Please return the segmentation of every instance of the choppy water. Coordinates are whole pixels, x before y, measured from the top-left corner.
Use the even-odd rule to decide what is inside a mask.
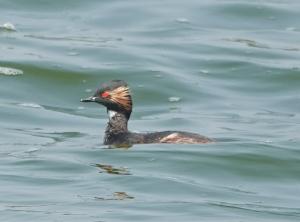
[[[300,23],[299,16],[300,2],[291,0],[249,1],[244,0],[182,1],[16,1],[0,0],[0,207],[0,221],[232,221],[300,221],[300,114]],[[107,119],[105,109],[93,104],[81,104],[79,100],[93,92],[100,83],[111,79],[123,79],[129,83],[134,94],[134,110],[130,124],[131,129],[137,131],[149,131],[175,129],[197,132],[216,139],[217,143],[200,145],[136,145],[128,149],[110,149],[102,145],[103,130]]]

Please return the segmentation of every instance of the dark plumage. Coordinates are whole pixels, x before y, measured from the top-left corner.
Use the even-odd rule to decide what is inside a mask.
[[[82,99],[81,102],[95,102],[104,105],[107,109],[109,116],[109,121],[106,128],[105,133],[104,144],[109,145],[128,145],[146,143],[183,143],[187,144],[208,143],[213,141],[206,137],[193,133],[178,131],[168,131],[148,133],[136,133],[128,131],[127,124],[131,114],[132,110],[132,100],[129,88],[126,82],[121,80],[112,80],[112,81],[102,84],[101,88],[96,91],[94,95],[86,99]]]

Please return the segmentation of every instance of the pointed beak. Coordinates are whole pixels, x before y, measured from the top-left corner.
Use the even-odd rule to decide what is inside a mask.
[[[92,96],[90,97],[89,97],[85,99],[81,99],[80,102],[95,102],[103,105],[105,102],[104,100],[98,97]]]
[[[81,99],[80,102],[95,102],[97,98],[98,97],[92,97],[94,96],[90,97],[89,97],[85,99]]]

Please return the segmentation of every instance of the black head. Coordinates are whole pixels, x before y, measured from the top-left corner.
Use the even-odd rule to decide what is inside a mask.
[[[104,83],[101,86],[95,93],[94,95],[90,97],[85,99],[81,99],[81,102],[95,102],[104,105],[109,110],[111,110],[125,114],[129,120],[129,118],[132,110],[132,101],[129,88],[126,82],[122,80],[112,80],[112,81]]]

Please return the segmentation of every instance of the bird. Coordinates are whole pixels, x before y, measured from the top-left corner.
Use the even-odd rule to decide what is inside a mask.
[[[100,104],[107,108],[108,121],[105,132],[103,145],[126,146],[131,146],[134,144],[167,143],[180,144],[197,144],[214,142],[213,140],[207,137],[194,133],[182,131],[167,131],[155,132],[139,133],[128,131],[128,124],[133,108],[133,103],[129,85],[123,80],[112,80],[102,84],[96,91],[93,96],[79,100],[82,102],[92,102]]]

